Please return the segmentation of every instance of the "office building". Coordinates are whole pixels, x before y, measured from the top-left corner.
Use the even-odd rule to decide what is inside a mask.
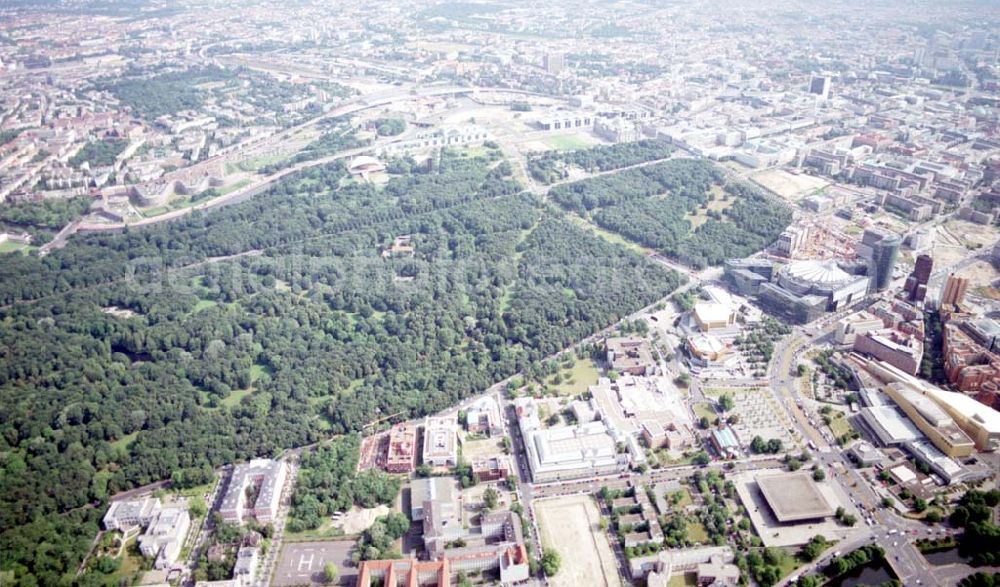
[[[491,436],[501,434],[503,430],[499,406],[495,396],[489,395],[476,400],[466,411],[466,420],[465,425],[467,430],[471,433],[478,433],[487,434]]]
[[[456,502],[456,496],[455,479],[450,477],[430,477],[415,479],[411,485],[411,500],[410,517],[413,522],[420,522],[424,520],[426,504],[436,502],[453,506]]]
[[[923,353],[923,343],[914,336],[908,335],[889,328],[867,331],[869,332],[856,336],[853,347],[854,351],[873,357],[894,366],[911,375],[916,374],[919,368]]]
[[[831,83],[831,78],[827,76],[813,76],[811,79],[808,93],[820,96],[821,99],[825,100],[829,98],[830,87]]]
[[[615,473],[627,470],[629,463],[627,455],[618,453],[616,438],[603,421],[595,421],[577,425],[544,429],[527,429],[523,419],[521,428],[533,481],[537,483],[559,480],[573,479]]]
[[[925,301],[927,286],[933,267],[933,260],[931,256],[926,254],[922,254],[917,257],[914,269],[905,282],[904,289],[907,294],[908,301],[916,302]]]
[[[622,338],[609,338],[605,340],[606,360],[617,373],[640,376],[651,373],[655,365],[648,340],[637,337],[624,337]]]
[[[857,336],[871,331],[884,328],[884,324],[882,319],[871,315],[867,313],[861,313],[841,319],[837,323],[837,328],[834,334],[834,340],[839,345],[843,345],[854,346]]]
[[[122,530],[138,526],[147,526],[161,510],[161,501],[157,498],[147,497],[132,500],[112,502],[103,519],[104,530]]]
[[[809,234],[809,226],[788,226],[779,236],[774,246],[777,253],[785,257],[790,258],[794,256],[799,250],[803,246],[808,242]]]
[[[731,259],[726,261],[724,267],[724,278],[740,295],[749,296],[755,296],[759,294],[761,285],[772,280],[775,272],[775,266],[772,262],[762,259],[748,258],[750,259]]]
[[[870,277],[849,274],[832,261],[805,260],[790,263],[778,270],[777,283],[763,283],[759,285],[758,301],[762,309],[772,314],[794,323],[808,323],[818,318],[827,311],[836,311],[864,297]]]
[[[899,235],[880,228],[870,228],[865,231],[857,249],[859,256],[866,260],[868,265],[869,285],[868,292],[881,292],[888,288],[891,283],[901,241]]]
[[[400,560],[370,560],[361,562],[356,587],[392,586],[447,587],[451,585],[451,574],[449,561],[445,559],[437,561],[421,562],[414,559],[404,559]]]
[[[385,467],[388,472],[403,474],[412,472],[416,465],[417,443],[417,430],[415,426],[408,424],[400,424],[393,427],[389,433]]]
[[[435,467],[452,467],[457,465],[457,429],[454,419],[450,417],[428,417],[425,421],[424,430],[423,455],[423,463]]]
[[[968,287],[968,278],[959,276],[955,274],[950,273],[942,289],[940,301],[940,307],[947,308],[959,307],[963,304],[965,295]]]
[[[543,58],[543,65],[545,70],[550,74],[557,75],[565,68],[565,59],[563,54],[558,52],[547,52]]]
[[[266,523],[272,520],[277,512],[288,469],[284,462],[267,459],[256,459],[246,463],[235,466],[218,511],[226,522],[241,524],[246,518],[251,517],[259,522]]]
[[[489,482],[504,479],[510,474],[511,468],[509,457],[502,455],[474,460],[471,463],[473,474],[482,482]]]
[[[150,523],[146,531],[138,540],[140,552],[147,558],[154,558],[154,569],[167,569],[176,561],[186,539],[190,526],[190,517],[186,508],[161,508],[157,515]]]

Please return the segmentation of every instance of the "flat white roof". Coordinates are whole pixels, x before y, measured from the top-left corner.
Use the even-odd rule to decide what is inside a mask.
[[[876,406],[862,409],[862,413],[872,426],[877,428],[881,438],[884,442],[897,443],[918,439],[924,436],[915,425],[895,408],[890,406]]]
[[[935,400],[948,404],[958,413],[966,414],[969,420],[985,430],[991,435],[1000,434],[1000,412],[970,397],[958,392],[952,392],[940,389],[930,389],[929,392]]]
[[[724,304],[711,302],[701,302],[695,304],[694,311],[699,321],[706,323],[715,322],[727,322],[731,312],[730,306]]]

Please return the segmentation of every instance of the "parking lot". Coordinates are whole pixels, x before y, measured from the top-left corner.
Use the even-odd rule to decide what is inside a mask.
[[[295,542],[285,543],[271,584],[276,587],[288,587],[315,584],[323,584],[323,571],[326,564],[332,562],[337,566],[339,573],[339,585],[355,585],[358,569],[350,559],[355,546],[354,541],[325,541],[323,542]]]

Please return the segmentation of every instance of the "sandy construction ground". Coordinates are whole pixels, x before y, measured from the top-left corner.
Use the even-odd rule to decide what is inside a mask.
[[[996,228],[990,225],[982,225],[957,219],[951,219],[944,224],[949,233],[960,239],[962,245],[977,246],[988,248],[992,246],[997,240],[998,234]]]
[[[554,587],[621,586],[613,552],[605,534],[599,528],[599,512],[592,498],[588,496],[571,496],[537,501],[535,505],[544,548],[556,548],[561,557],[562,563],[559,573],[548,582]]]
[[[779,169],[769,169],[752,175],[753,181],[776,193],[787,200],[795,201],[829,185],[829,181],[821,178],[803,174],[798,175]]]
[[[368,509],[362,509],[355,506],[345,514],[339,525],[347,535],[352,535],[359,534],[370,527],[376,518],[387,515],[390,511],[389,507],[385,505],[380,505],[376,507]]]

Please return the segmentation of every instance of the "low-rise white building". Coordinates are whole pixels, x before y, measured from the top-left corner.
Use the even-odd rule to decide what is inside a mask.
[[[155,558],[154,569],[168,569],[177,559],[185,541],[190,527],[190,517],[186,508],[175,507],[161,508],[156,518],[149,525],[145,533],[138,540],[140,551],[145,557]]]
[[[104,530],[121,530],[138,526],[146,527],[159,512],[161,508],[160,499],[147,496],[139,499],[113,502],[103,519]]]

